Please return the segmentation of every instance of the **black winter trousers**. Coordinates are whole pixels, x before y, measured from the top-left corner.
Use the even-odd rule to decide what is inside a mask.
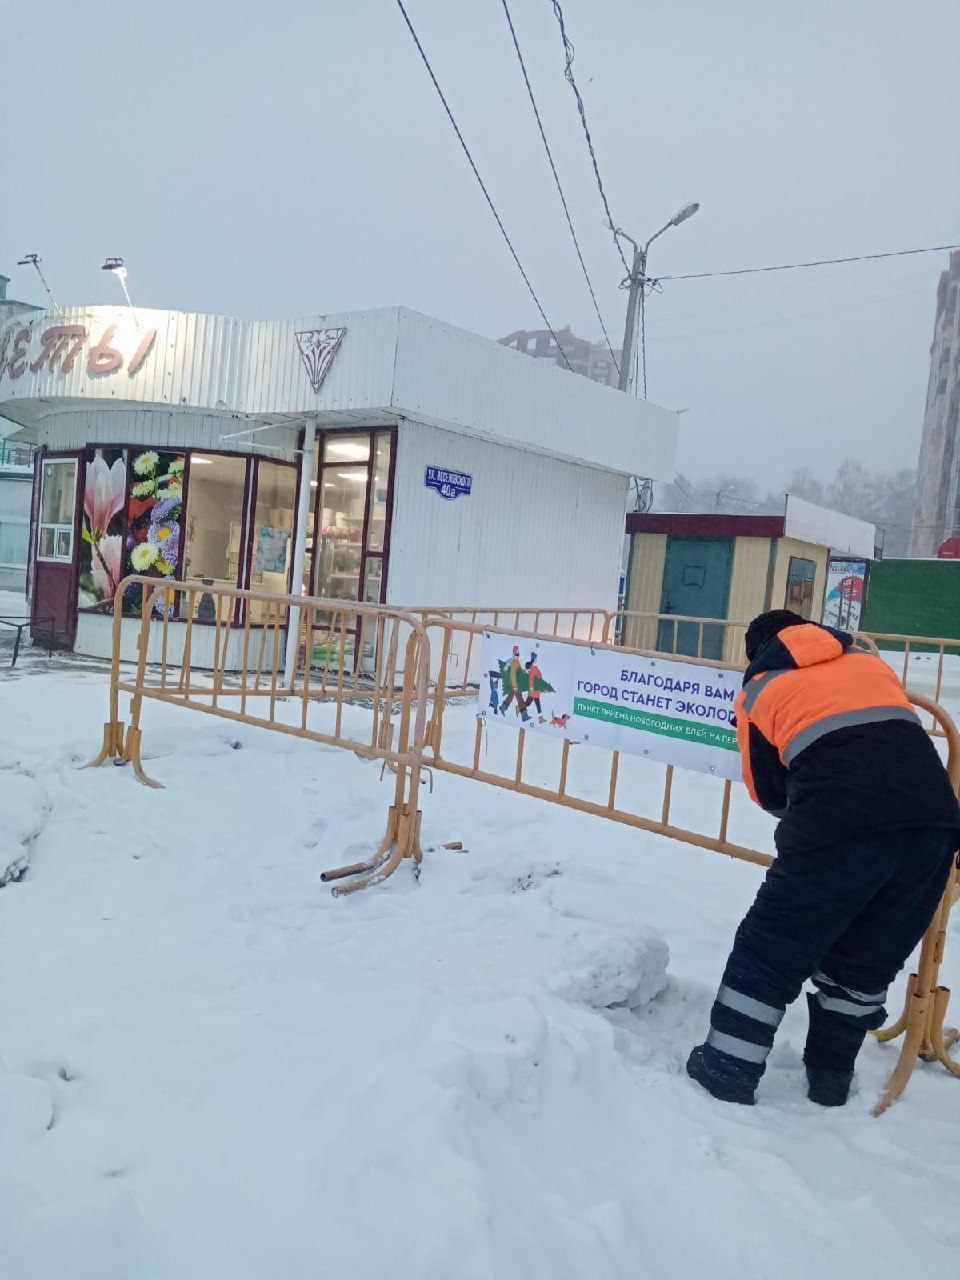
[[[811,1023],[803,1059],[809,1067],[850,1072],[867,1031],[884,1025],[886,991],[927,928],[945,887],[958,840],[954,832],[928,828],[884,833],[820,850],[782,854],[769,869],[755,900],[738,929],[711,1015],[711,1029],[705,1049],[711,1069],[739,1084],[755,1086],[764,1071],[766,1058],[787,1005],[797,998],[805,981],[812,978],[817,994],[809,997]]]

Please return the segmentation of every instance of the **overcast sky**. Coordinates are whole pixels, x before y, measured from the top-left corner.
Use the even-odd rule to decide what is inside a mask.
[[[394,0],[162,0],[97,0],[0,0],[5,121],[1,134],[0,272],[12,277],[11,296],[42,304],[39,282],[16,259],[36,251],[60,303],[115,302],[117,283],[98,269],[107,254],[126,258],[133,301],[144,306],[265,317],[403,304],[494,338],[541,323],[421,64]],[[701,212],[653,246],[649,272],[667,275],[960,242],[960,108],[957,91],[960,3],[952,0],[562,0],[578,78],[614,218],[642,241],[691,199]],[[684,412],[678,467],[694,477],[720,471],[753,474],[763,486],[780,484],[795,465],[829,473],[849,454],[879,469],[915,465],[924,405],[937,282],[947,254],[767,276],[669,283],[647,304],[649,398]],[[597,339],[601,333],[572,247],[498,0],[406,0],[408,10],[551,324]],[[606,324],[619,343],[626,295],[570,91],[551,0],[510,0],[513,16]]]

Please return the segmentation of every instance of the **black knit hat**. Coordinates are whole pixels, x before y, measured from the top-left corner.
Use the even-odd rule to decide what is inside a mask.
[[[748,662],[753,662],[765,644],[781,631],[789,627],[804,624],[807,620],[793,611],[783,609],[768,611],[757,616],[750,624],[746,631],[745,645]]]

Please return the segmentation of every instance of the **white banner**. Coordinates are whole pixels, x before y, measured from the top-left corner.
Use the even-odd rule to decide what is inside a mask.
[[[484,634],[482,681],[477,714],[524,730],[552,735],[727,778],[740,778],[740,763],[733,723],[733,703],[742,681],[741,673],[668,658],[641,657],[613,649],[597,649],[550,640],[541,641],[490,630]]]

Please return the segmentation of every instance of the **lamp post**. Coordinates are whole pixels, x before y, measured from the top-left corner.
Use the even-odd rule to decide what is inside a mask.
[[[37,273],[54,310],[59,314],[60,309],[52,294],[42,271],[41,260],[37,254],[34,253],[26,255],[18,261],[18,266],[33,266]]]
[[[124,294],[128,306],[133,316],[136,328],[139,329],[139,321],[126,284],[127,274],[123,258],[117,257],[108,257],[102,266],[102,270],[110,272],[118,279]]]
[[[628,391],[632,380],[632,370],[635,356],[637,311],[643,307],[648,253],[650,246],[659,236],[672,227],[678,226],[696,213],[700,206],[696,201],[685,206],[641,246],[621,229],[611,226],[616,236],[621,237],[633,245],[634,253],[629,279],[629,293],[618,390]],[[646,365],[644,348],[643,355],[643,392],[646,396]]]
[[[731,484],[717,491],[715,495],[715,504],[717,512],[722,512],[723,508],[723,500],[727,494],[731,493],[737,488],[736,484]]]

